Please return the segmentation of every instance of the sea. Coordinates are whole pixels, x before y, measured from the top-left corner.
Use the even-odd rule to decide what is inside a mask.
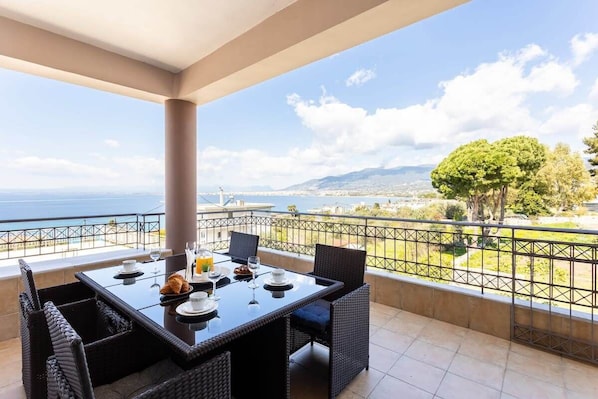
[[[77,221],[73,220],[73,224],[77,224],[81,219],[91,216],[102,215],[158,213],[164,213],[164,196],[157,194],[126,194],[54,193],[20,193],[0,192],[0,230],[4,230],[8,224],[13,228],[28,225],[24,219],[40,219],[70,217],[78,217]],[[269,203],[274,205],[273,210],[278,211],[287,211],[289,205],[295,205],[300,213],[325,207],[339,206],[348,209],[355,205],[370,205],[390,201],[395,202],[397,197],[354,196],[308,195],[278,195],[234,194],[234,201],[241,200],[247,203]],[[199,194],[198,199],[198,204],[219,204],[219,194]],[[49,226],[53,223],[49,221],[40,224],[38,220],[36,226]]]

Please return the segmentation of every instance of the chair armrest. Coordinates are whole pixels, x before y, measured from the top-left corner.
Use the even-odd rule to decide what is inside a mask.
[[[143,369],[165,357],[165,351],[160,342],[144,330],[139,328],[134,329],[115,334],[88,344],[84,345],[88,367],[93,387],[111,383],[125,376]]]
[[[330,304],[331,312],[330,360],[330,392],[332,398],[338,395],[343,388],[351,382],[353,378],[365,368],[369,368],[369,284],[365,284],[334,301]]]
[[[195,367],[182,373],[137,396],[136,399],[193,398],[209,398],[219,399],[230,398],[232,394],[231,381],[231,373],[230,352],[225,352]]]

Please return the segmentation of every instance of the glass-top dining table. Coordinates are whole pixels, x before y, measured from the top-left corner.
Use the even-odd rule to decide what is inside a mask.
[[[112,267],[76,273],[77,278],[95,291],[101,297],[141,326],[163,341],[175,358],[184,366],[191,367],[209,356],[227,350],[231,352],[233,396],[238,397],[289,397],[289,316],[295,310],[342,288],[344,283],[286,270],[285,285],[271,283],[270,276],[274,267],[262,264],[256,275],[257,288],[250,288],[251,275],[239,276],[234,271],[239,265],[238,261],[234,262],[226,255],[214,253],[214,263],[221,268],[223,275],[217,284],[217,295],[221,298],[208,306],[208,312],[193,316],[181,310],[187,300],[190,292],[212,290],[212,282],[196,275],[191,282],[192,291],[180,296],[166,296],[159,293],[171,272],[166,272],[166,260],[137,264],[139,271],[124,278],[118,273],[122,266]],[[253,368],[257,367],[269,375],[269,384],[255,385]],[[178,273],[184,275],[184,263]]]

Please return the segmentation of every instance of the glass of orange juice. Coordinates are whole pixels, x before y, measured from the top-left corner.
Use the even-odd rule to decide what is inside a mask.
[[[214,266],[213,256],[212,252],[204,248],[203,248],[196,252],[196,274],[200,276],[203,272],[207,272],[213,270]]]

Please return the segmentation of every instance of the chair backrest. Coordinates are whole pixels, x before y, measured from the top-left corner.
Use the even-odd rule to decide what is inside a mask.
[[[259,242],[259,236],[240,232],[232,231],[231,234],[228,254],[232,257],[240,259],[246,262],[248,257],[257,255],[257,250]]]
[[[316,244],[313,275],[344,282],[344,286],[342,290],[334,293],[334,297],[339,297],[360,287],[364,283],[364,279],[366,256],[366,251],[339,247],[320,244]]]
[[[22,259],[19,259],[19,264],[22,280],[22,282],[25,294],[27,295],[35,311],[36,310],[41,310],[41,306],[38,293],[35,284],[30,266]]]
[[[44,312],[47,321],[55,357],[59,366],[72,389],[76,394],[76,398],[94,398],[93,390],[82,339],[72,327],[52,302],[49,301],[44,304]]]
[[[165,262],[165,270],[167,274],[170,273],[175,272],[181,269],[186,269],[186,256],[185,252],[180,254],[172,255],[164,258]]]

